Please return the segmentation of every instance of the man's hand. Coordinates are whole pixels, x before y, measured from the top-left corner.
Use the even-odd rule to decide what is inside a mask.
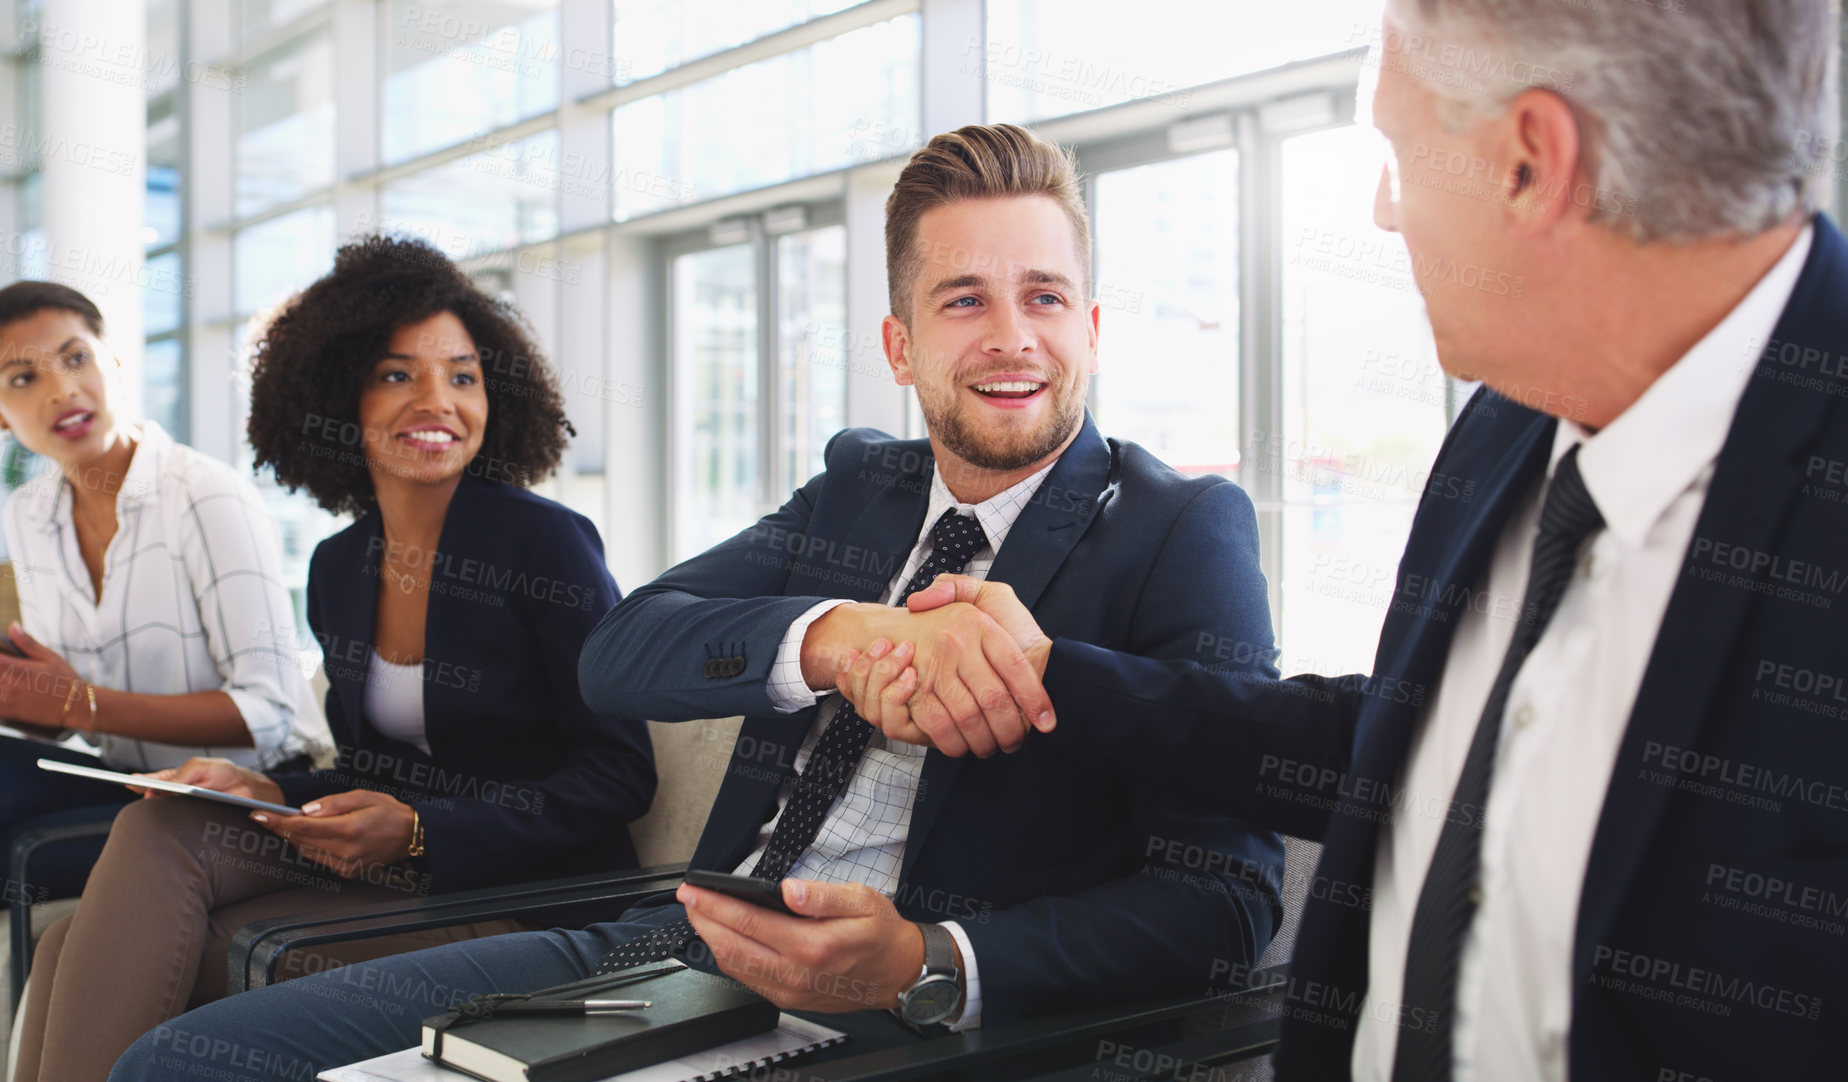
[[[981,580],[962,575],[941,574],[927,587],[911,595],[907,601],[907,608],[914,614],[926,612],[954,603],[969,603],[992,618],[1011,636],[1033,666],[1036,680],[1043,677],[1049,659],[1051,641],[1040,628],[1027,607],[1020,601],[1010,585],[1004,582]]]
[[[783,1009],[835,1012],[896,1007],[899,993],[916,981],[924,965],[923,935],[917,925],[900,917],[890,899],[866,886],[786,879],[781,882],[785,904],[803,916],[789,916],[712,891],[682,884],[675,895],[686,907],[689,919],[722,971]]]
[[[388,795],[368,790],[355,790],[330,796],[305,805],[301,816],[281,816],[266,812],[253,812],[251,818],[282,836],[308,858],[327,867],[343,878],[353,878],[369,867],[380,867],[401,861],[408,855],[413,832],[413,813],[410,806]]]
[[[988,739],[1006,753],[1022,747],[1029,732],[1026,718],[1035,718],[1033,726],[1046,733],[1056,725],[1056,717],[1040,683],[1052,645],[1007,583],[981,581],[962,576],[944,575],[909,599],[908,606],[915,615],[958,604],[972,604],[995,620],[1014,642],[1032,673],[1033,696],[1015,699],[1007,711],[988,711],[966,723],[956,718],[923,681],[914,661],[915,647],[909,642],[876,641],[866,652],[848,658],[837,684],[862,717],[895,740],[935,747],[947,755],[961,755],[958,743],[971,748]],[[988,733],[968,732],[968,724],[978,725],[989,724]]]
[[[968,754],[985,757],[1017,747],[1026,734],[1015,703],[1021,703],[1035,716],[1052,711],[1028,658],[1005,628],[971,603],[943,605],[919,612],[885,606],[848,604],[836,607],[810,626],[803,644],[804,673],[813,688],[822,679],[811,671],[811,662],[832,661],[826,670],[828,686],[837,686],[858,654],[880,641],[913,643],[909,664],[916,669],[917,687],[932,693],[919,718],[923,735],[909,742],[930,744],[953,756]]]

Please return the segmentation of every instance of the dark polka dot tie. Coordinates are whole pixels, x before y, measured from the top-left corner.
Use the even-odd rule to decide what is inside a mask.
[[[874,729],[843,699],[830,720],[778,818],[764,852],[750,874],[755,877],[779,882],[816,838],[828,812],[847,785],[865,751]],[[929,585],[941,573],[961,573],[971,559],[988,541],[977,519],[950,509],[940,517],[931,530],[932,551],[894,603],[901,606],[910,595]],[[631,941],[609,953],[596,972],[600,974],[657,961],[682,951],[696,936],[684,918]]]

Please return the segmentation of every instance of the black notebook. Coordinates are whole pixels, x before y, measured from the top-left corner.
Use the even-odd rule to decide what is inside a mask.
[[[505,1013],[497,1017],[476,1018],[457,1011],[423,1022],[423,1056],[490,1082],[591,1082],[769,1031],[777,1027],[779,1012],[774,1005],[731,980],[670,964],[642,981],[618,972],[603,982],[586,981],[534,994],[533,999],[625,998],[651,1001],[648,1010],[599,1015]]]

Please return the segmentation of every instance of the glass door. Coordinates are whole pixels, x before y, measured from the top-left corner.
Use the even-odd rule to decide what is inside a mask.
[[[789,233],[777,238],[777,357],[778,440],[776,476],[772,480],[772,496],[778,500],[823,469],[823,451],[829,438],[845,426],[848,363],[883,359],[866,357],[846,328],[846,233],[844,225],[835,224]]]
[[[825,443],[846,424],[848,365],[868,363],[846,328],[846,235],[838,205],[784,207],[665,240],[663,250],[670,297],[668,335],[674,404],[669,442],[673,472],[671,557],[677,561],[696,555],[754,523],[822,468]]]
[[[671,262],[672,314],[672,373],[675,391],[675,524],[672,555],[676,562],[699,553],[753,523],[759,515],[763,458],[760,450],[758,273],[753,243],[741,243],[678,255]]]
[[[1137,442],[1177,469],[1191,475],[1216,473],[1238,481],[1240,468],[1239,152],[1226,149],[1100,173],[1095,180],[1096,291],[1100,304],[1100,370],[1095,382],[1095,415],[1101,430],[1110,436]]]
[[[1385,145],[1370,129],[1350,125],[1284,139],[1280,149],[1282,212],[1282,412],[1280,437],[1265,443],[1266,469],[1278,474],[1283,503],[1280,635],[1283,672],[1370,672],[1412,518],[1448,424],[1446,388],[1404,243],[1372,222],[1376,183]]]

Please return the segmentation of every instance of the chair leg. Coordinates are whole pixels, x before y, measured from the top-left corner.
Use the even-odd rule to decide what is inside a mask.
[[[44,890],[32,887],[29,873],[32,857],[43,847],[79,840],[107,836],[114,820],[107,820],[73,823],[22,830],[16,836],[8,860],[11,959],[9,969],[9,998],[5,1009],[11,1010],[20,1003],[29,970],[33,945],[32,908],[35,903],[49,899]]]

